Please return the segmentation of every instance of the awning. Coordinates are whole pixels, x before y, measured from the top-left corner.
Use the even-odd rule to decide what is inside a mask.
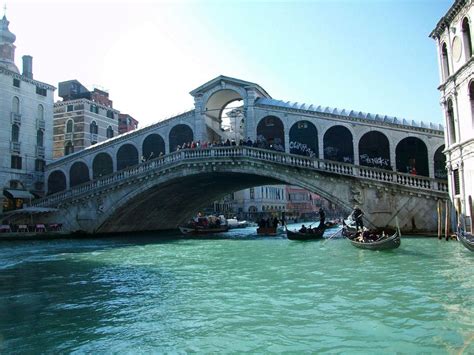
[[[33,195],[28,191],[22,190],[4,189],[3,193],[4,195],[5,196],[12,199],[20,199],[27,200],[34,199],[34,195]]]

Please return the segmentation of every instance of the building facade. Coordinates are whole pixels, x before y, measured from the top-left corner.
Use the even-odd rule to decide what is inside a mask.
[[[128,114],[121,114],[120,112],[119,116],[118,129],[118,133],[121,134],[131,131],[132,131],[138,128],[139,121],[138,121]]]
[[[3,188],[3,200],[2,207],[4,211],[20,208],[35,196],[41,196],[44,192],[44,166],[52,161],[53,108],[55,87],[33,79],[32,57],[27,55],[23,56],[23,69],[21,75],[15,63],[15,44],[16,36],[9,29],[9,22],[4,15],[0,23],[0,117],[3,128],[0,132],[0,182]]]
[[[85,148],[113,137],[119,134],[118,127],[119,111],[113,108],[113,102],[109,98],[109,94],[102,90],[96,88],[92,91],[88,91],[81,83],[76,80],[71,80],[59,83],[59,96],[64,100],[54,103],[54,149],[53,156],[55,159],[84,149]]]
[[[436,42],[438,54],[440,81],[441,105],[444,113],[446,125],[445,140],[445,151],[448,176],[450,197],[456,209],[460,216],[465,216],[464,222],[473,226],[474,170],[474,65],[472,33],[474,17],[474,2],[470,0],[457,0],[440,20],[430,35]]]

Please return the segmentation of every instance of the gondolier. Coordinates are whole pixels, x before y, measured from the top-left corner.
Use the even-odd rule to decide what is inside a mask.
[[[360,209],[358,205],[355,205],[352,214],[352,219],[356,222],[356,226],[357,230],[363,230],[363,220],[362,218],[364,214],[362,210]]]

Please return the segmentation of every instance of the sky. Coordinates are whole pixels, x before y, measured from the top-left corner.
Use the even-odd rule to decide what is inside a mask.
[[[116,109],[137,119],[142,127],[162,120],[193,108],[194,102],[189,92],[220,75],[232,77],[259,84],[275,99],[394,116],[411,120],[438,123],[444,123],[440,105],[438,61],[435,41],[428,36],[454,0],[272,0],[215,0],[211,1],[189,0],[163,1],[141,0],[47,0],[43,1],[15,0],[6,3],[10,30],[17,36],[15,61],[21,72],[21,57],[26,54],[33,56],[33,74],[35,79],[57,87],[59,82],[76,79],[89,89],[96,87],[107,90]]]

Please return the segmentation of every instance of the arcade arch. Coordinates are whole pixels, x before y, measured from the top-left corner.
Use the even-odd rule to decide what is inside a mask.
[[[398,172],[407,173],[429,177],[428,153],[426,145],[421,139],[414,137],[408,137],[401,140],[396,147],[396,168]]]
[[[73,187],[81,184],[90,181],[89,173],[89,169],[87,165],[83,162],[82,161],[78,161],[78,162],[73,163],[70,169],[70,187]]]
[[[258,146],[262,148],[269,148],[275,150],[281,151],[285,151],[284,126],[282,122],[279,117],[273,116],[266,116],[260,120],[257,126],[257,138]]]
[[[144,139],[142,146],[142,155],[145,160],[151,159],[157,157],[162,153],[165,154],[165,143],[163,138],[158,134],[150,134]]]
[[[102,152],[98,154],[94,157],[94,158],[92,166],[93,174],[93,179],[99,178],[113,173],[113,162],[112,158],[108,153]]]
[[[323,140],[324,152],[324,159],[342,162],[347,163],[354,163],[354,158],[353,137],[349,129],[343,126],[338,125],[330,128],[325,132]]]
[[[445,146],[443,145],[437,149],[434,155],[434,178],[446,180],[447,178],[446,161],[446,157],[444,153],[443,152],[445,148]]]
[[[176,151],[178,146],[182,147],[181,146],[185,143],[192,142],[194,139],[193,132],[191,128],[185,124],[178,124],[172,128],[169,134],[169,138],[170,152]]]
[[[362,136],[359,142],[359,164],[363,166],[373,167],[383,169],[392,170],[390,158],[390,146],[389,141],[386,135],[378,131],[370,131]]]
[[[289,132],[289,148],[291,154],[303,155],[319,158],[318,133],[317,129],[313,123],[304,120],[296,122],[291,128]]]
[[[64,173],[60,170],[55,170],[49,175],[48,180],[48,194],[52,194],[58,192],[66,190],[66,177]]]
[[[130,144],[123,144],[119,149],[117,153],[117,171],[123,170],[127,168],[138,164],[139,163],[138,152],[138,151],[134,145]]]

